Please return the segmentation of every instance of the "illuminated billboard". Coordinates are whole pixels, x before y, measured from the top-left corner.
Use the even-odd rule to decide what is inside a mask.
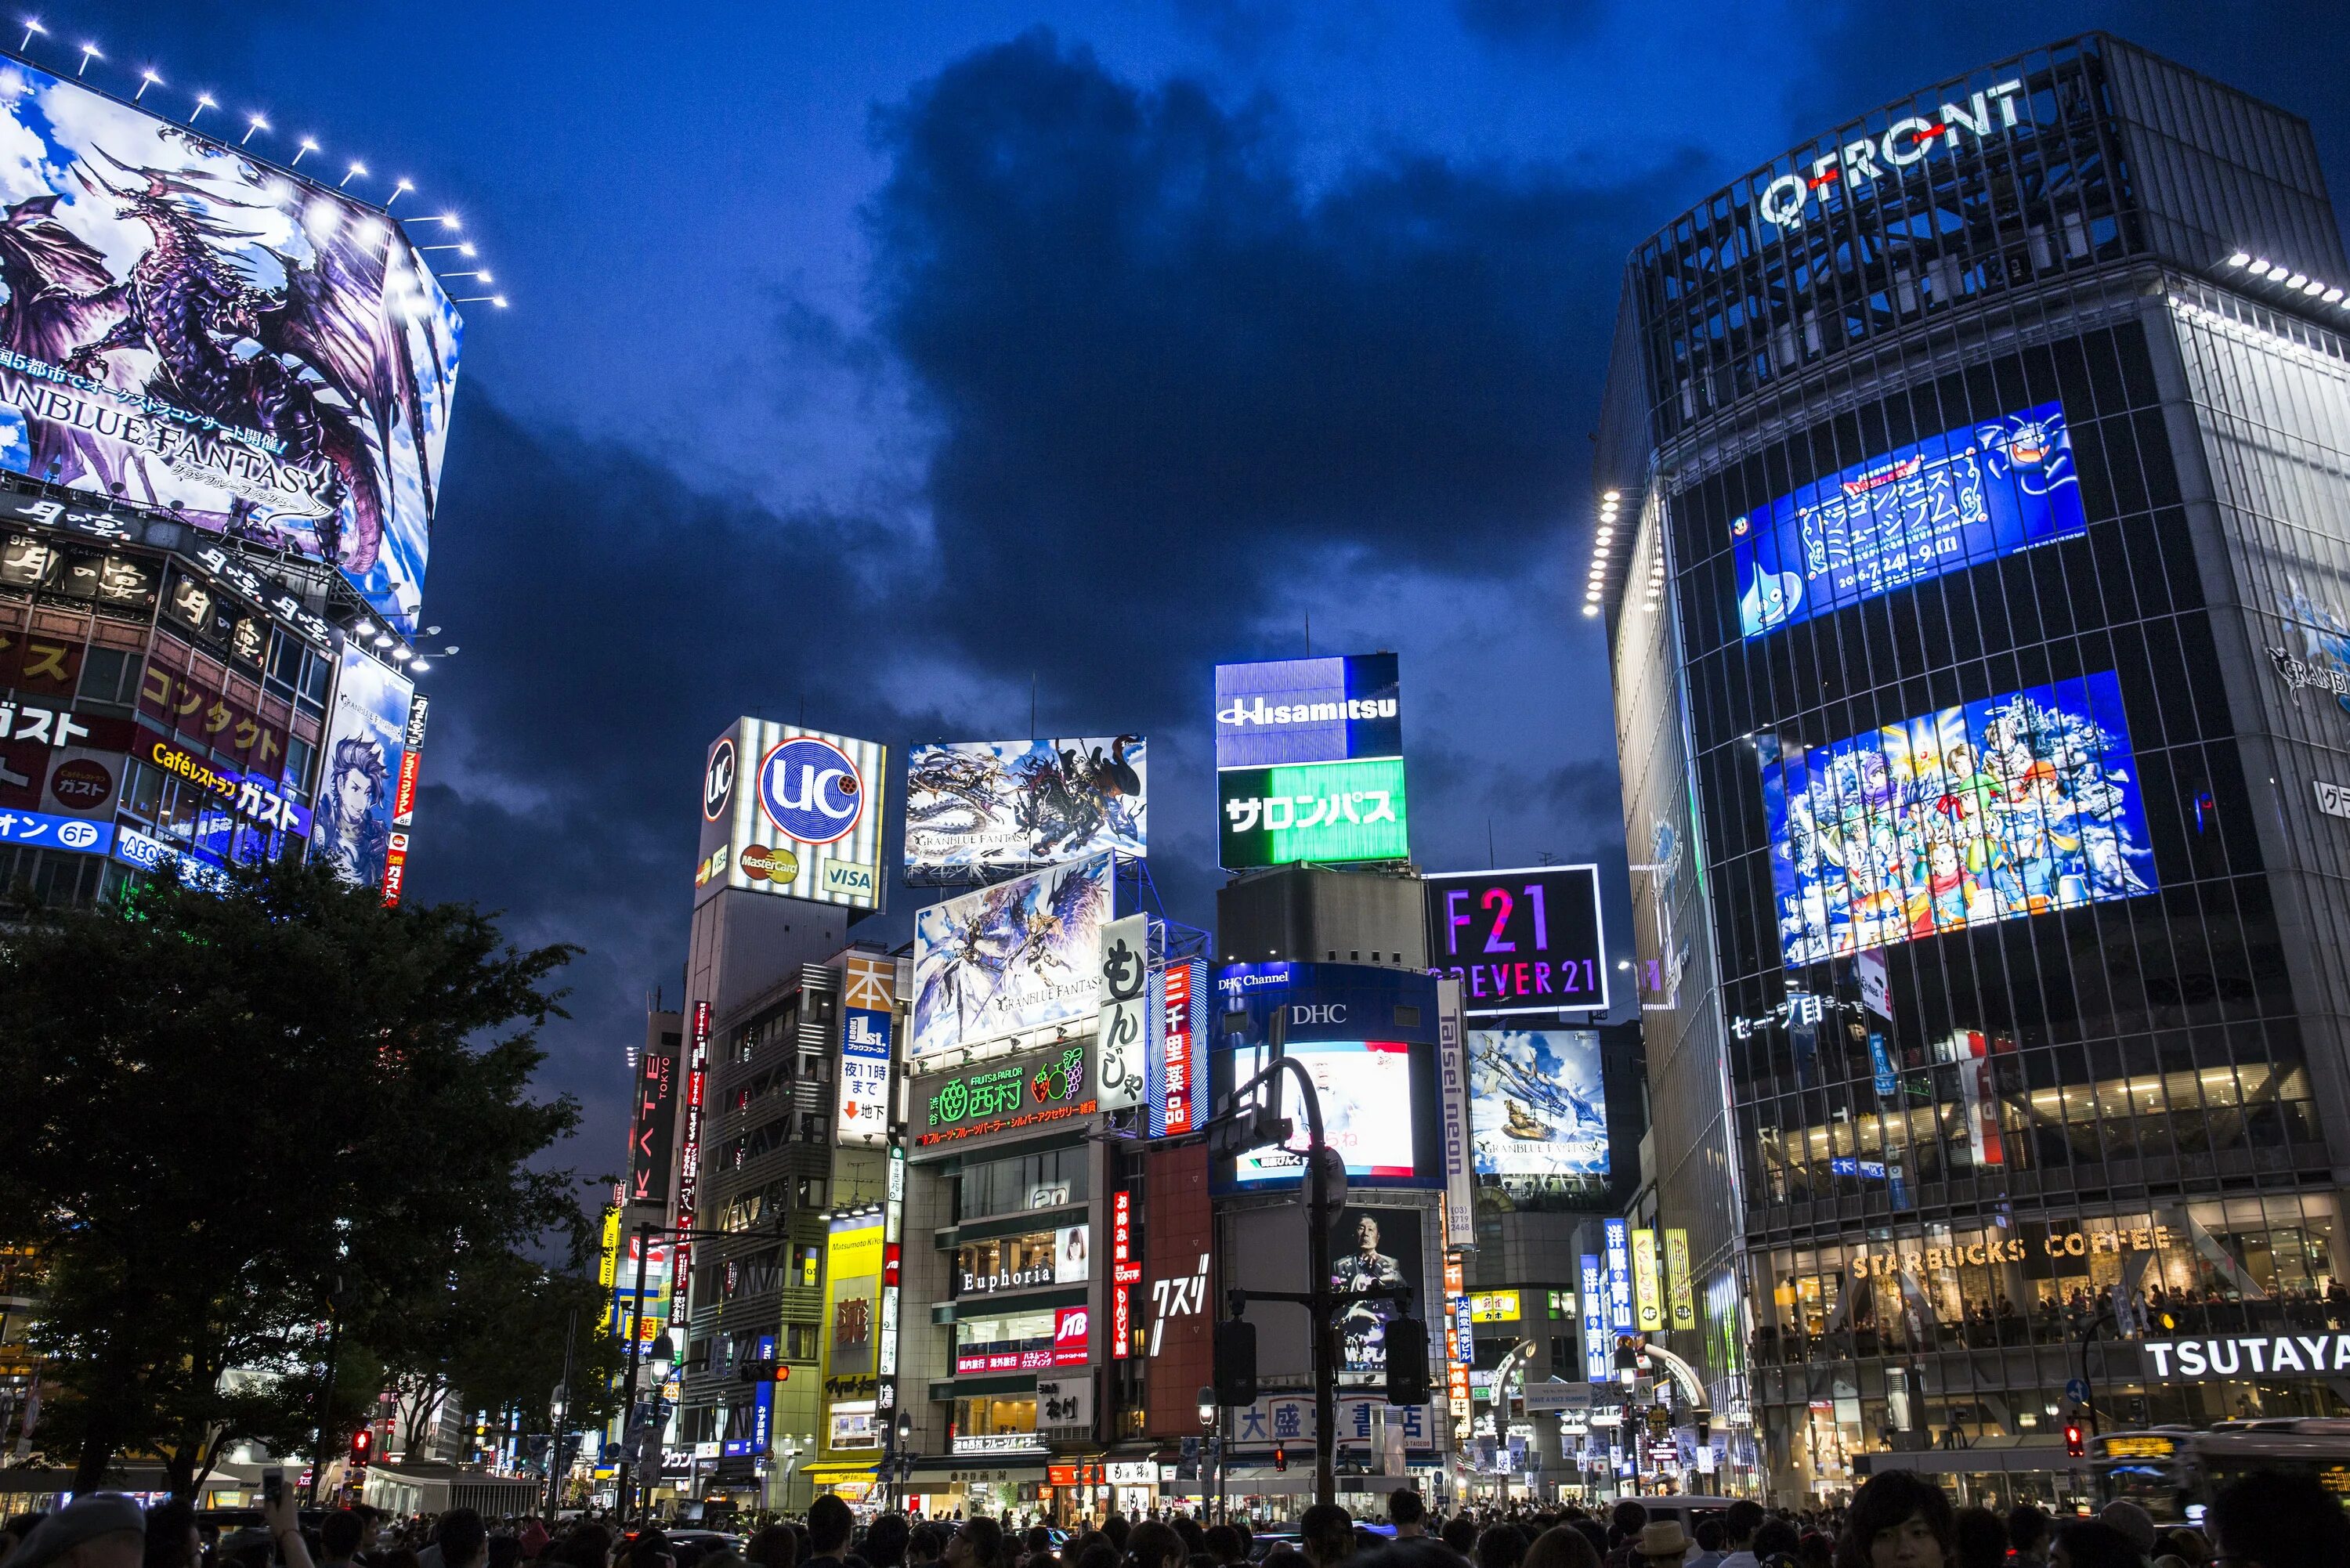
[[[1884,593],[2086,529],[2071,442],[2061,403],[2051,401],[1962,426],[1863,461],[1772,501],[1731,524],[1742,629],[1748,639]]]
[[[405,747],[413,689],[408,677],[373,659],[355,643],[345,644],[323,743],[310,850],[313,858],[328,864],[342,881],[354,887],[380,888],[391,844],[391,822],[396,775]]]
[[[725,888],[760,891],[866,910],[881,908],[879,863],[887,748],[874,742],[745,716],[712,742],[706,754],[702,785],[702,825],[695,880],[697,906]]]
[[[1409,857],[1397,655],[1379,654],[1218,666],[1215,678],[1219,865],[1232,871],[1294,863],[1405,859]]]
[[[1409,1179],[1416,1169],[1414,1072],[1408,1044],[1389,1041],[1316,1042],[1287,1044],[1284,1054],[1301,1064],[1315,1085],[1326,1144],[1342,1154],[1349,1177]],[[1238,1157],[1233,1179],[1244,1184],[1298,1178],[1305,1168],[1308,1127],[1303,1113],[1293,1110],[1295,1132],[1285,1146],[1262,1147]],[[1264,1047],[1243,1047],[1234,1054],[1235,1082],[1245,1082],[1266,1064]]]
[[[1215,672],[1216,762],[1220,769],[1401,755],[1399,659],[1393,652],[1363,656],[1330,657],[1218,666]]]
[[[451,301],[393,222],[359,202],[257,162],[230,146],[18,61],[0,67],[0,120],[14,150],[0,178],[0,466],[334,565],[385,619],[405,631],[415,627],[456,371],[462,323]]]
[[[1112,849],[1141,857],[1147,850],[1147,742],[1136,734],[915,745],[909,750],[904,860],[910,882],[980,882]]]
[[[1295,863],[1406,859],[1409,855],[1403,761],[1391,758],[1323,763],[1232,769],[1219,772],[1219,866],[1232,871]]]
[[[1482,1184],[1500,1187],[1516,1198],[1586,1187],[1609,1175],[1609,1146],[1600,1037],[1596,1030],[1475,1030],[1469,1033],[1469,1072],[1473,1170]]]
[[[1426,878],[1430,965],[1461,982],[1464,1012],[1472,1018],[1522,1012],[1608,1008],[1607,975],[1596,866],[1578,865],[1428,875]]]
[[[836,1138],[839,1144],[878,1147],[888,1142],[889,1074],[895,1029],[895,961],[886,957],[859,952],[847,954],[844,962],[841,1015],[842,1039],[837,1093]]]
[[[1047,869],[930,906],[916,914],[913,1021],[908,1061],[920,1061],[951,1049],[968,1049],[1096,1016],[1099,1005],[1100,932],[1111,917],[1114,857],[1107,852],[1087,860]]]
[[[1783,961],[1790,967],[2021,916],[2137,896],[2156,889],[2149,836],[2116,675],[2102,671],[1948,708],[1807,751],[1785,748],[1775,734],[1756,736]]]
[[[1409,1286],[1414,1302],[1425,1301],[1419,1212],[1406,1210],[1348,1208],[1342,1212],[1332,1236],[1330,1287],[1336,1292],[1358,1292],[1382,1287]],[[1382,1377],[1387,1368],[1386,1326],[1412,1314],[1405,1303],[1392,1298],[1354,1301],[1338,1309],[1335,1325],[1343,1339],[1343,1373]]]

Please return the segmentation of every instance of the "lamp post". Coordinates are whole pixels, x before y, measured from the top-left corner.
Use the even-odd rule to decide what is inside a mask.
[[[639,1517],[641,1524],[650,1524],[652,1513],[652,1493],[662,1472],[663,1436],[666,1413],[663,1389],[678,1356],[674,1336],[666,1328],[655,1341],[650,1355],[651,1375],[650,1443],[640,1480]]]
[[[1222,1448],[1213,1432],[1222,1412],[1213,1385],[1202,1385],[1198,1393],[1198,1415],[1203,1429],[1203,1451],[1215,1471],[1214,1509],[1211,1513],[1208,1506],[1209,1493],[1202,1477],[1202,1512],[1220,1522],[1223,1521],[1222,1478],[1223,1470]]]

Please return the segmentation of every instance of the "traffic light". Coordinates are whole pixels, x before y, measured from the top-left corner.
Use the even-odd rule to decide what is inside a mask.
[[[1226,1408],[1254,1405],[1257,1396],[1256,1332],[1253,1324],[1237,1316],[1216,1324],[1212,1349],[1217,1403]]]
[[[1430,1376],[1427,1324],[1419,1320],[1405,1317],[1388,1321],[1384,1330],[1387,1392],[1387,1403],[1395,1406],[1416,1406],[1427,1403],[1430,1396]]]
[[[1276,1443],[1274,1451],[1274,1467],[1277,1472],[1285,1471],[1286,1464],[1285,1443]]]
[[[349,1452],[349,1466],[353,1469],[364,1468],[371,1459],[373,1433],[370,1427],[362,1427],[353,1434]]]
[[[2075,1459],[2082,1458],[2085,1453],[2085,1443],[2083,1428],[2077,1420],[2068,1420],[2064,1429],[2064,1441],[2066,1457]]]

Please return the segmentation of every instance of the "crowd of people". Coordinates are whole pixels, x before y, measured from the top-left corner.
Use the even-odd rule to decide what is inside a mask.
[[[1958,1508],[1932,1480],[1898,1472],[1871,1479],[1845,1509],[1799,1515],[1742,1501],[1693,1523],[1626,1499],[1600,1516],[1574,1506],[1431,1514],[1415,1491],[1395,1491],[1377,1528],[1328,1503],[1305,1509],[1296,1530],[1257,1537],[1245,1521],[1207,1523],[1189,1516],[1111,1517],[1067,1534],[1039,1524],[1021,1530],[987,1516],[937,1521],[886,1511],[861,1525],[845,1501],[820,1496],[803,1518],[764,1524],[746,1538],[711,1532],[622,1531],[596,1517],[490,1522],[470,1508],[399,1521],[368,1507],[329,1510],[306,1524],[290,1497],[266,1501],[256,1523],[219,1530],[179,1501],[145,1510],[121,1493],[88,1493],[51,1514],[21,1515],[0,1526],[0,1568],[2350,1568],[2350,1516],[2314,1479],[2253,1474],[2223,1490],[2206,1514],[2208,1530],[2161,1528],[2136,1504],[2116,1501],[2095,1516],[2055,1519],[2037,1509]]]

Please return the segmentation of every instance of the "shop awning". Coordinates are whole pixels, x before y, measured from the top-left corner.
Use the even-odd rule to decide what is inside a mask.
[[[869,1481],[875,1479],[878,1461],[869,1461],[862,1464],[827,1463],[804,1466],[799,1472],[816,1485],[827,1485],[853,1481]]]

